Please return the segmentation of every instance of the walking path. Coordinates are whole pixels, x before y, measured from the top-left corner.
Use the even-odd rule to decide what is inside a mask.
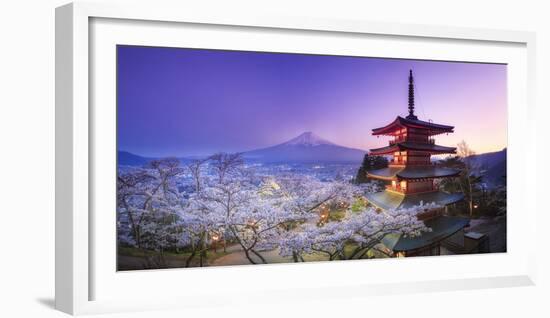
[[[242,265],[251,264],[244,253],[239,245],[235,244],[227,247],[226,251],[230,253],[230,254],[217,258],[210,264],[210,266],[231,265]],[[259,252],[265,259],[269,263],[284,263],[293,262],[293,259],[290,257],[283,257],[279,255],[279,251],[277,248],[273,250]],[[251,255],[252,258],[260,264],[261,262],[259,258],[255,255]]]

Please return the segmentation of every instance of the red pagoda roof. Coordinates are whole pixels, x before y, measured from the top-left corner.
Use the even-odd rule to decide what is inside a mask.
[[[452,126],[437,124],[416,119],[408,118],[404,118],[398,115],[395,120],[391,123],[383,127],[373,129],[372,132],[373,135],[391,135],[397,131],[403,128],[413,128],[418,129],[427,130],[429,135],[434,135],[444,133],[453,133],[454,127]]]
[[[405,195],[388,191],[381,191],[383,192],[369,193],[365,195],[367,200],[372,204],[384,210],[388,210],[405,208],[410,208],[421,205],[426,205],[433,203],[440,205],[449,205],[460,201],[464,199],[464,194],[460,193],[450,193],[439,191]]]
[[[369,177],[374,178],[385,180],[402,179],[416,179],[435,178],[439,178],[452,177],[457,175],[461,172],[459,170],[440,167],[432,166],[407,166],[403,167],[389,167],[376,170],[368,171],[367,174]]]
[[[456,147],[449,147],[426,143],[401,142],[392,145],[380,148],[371,149],[369,154],[376,155],[381,155],[390,154],[394,152],[408,150],[419,151],[423,151],[435,154],[456,153]]]

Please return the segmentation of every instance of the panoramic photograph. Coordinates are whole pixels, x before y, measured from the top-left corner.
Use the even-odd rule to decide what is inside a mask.
[[[507,65],[503,64],[266,52],[117,45],[117,271],[156,269],[358,260],[423,256],[442,256],[506,252],[507,98]]]

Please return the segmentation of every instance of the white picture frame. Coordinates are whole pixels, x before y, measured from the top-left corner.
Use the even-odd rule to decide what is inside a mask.
[[[478,256],[461,256],[452,261],[467,266],[476,257],[478,261],[510,264],[493,272],[483,271],[452,274],[427,270],[416,279],[406,279],[400,276],[384,277],[383,272],[397,272],[405,268],[421,273],[435,262],[445,267],[449,261],[424,258],[384,261],[373,261],[368,270],[379,275],[379,279],[365,280],[351,280],[350,275],[328,280],[320,284],[308,279],[310,275],[326,270],[345,268],[346,272],[357,274],[364,270],[367,263],[359,261],[331,264],[281,265],[216,269],[190,269],[194,276],[207,276],[228,279],[228,283],[250,280],[264,279],[263,285],[252,288],[215,289],[201,289],[199,294],[176,294],[170,299],[157,290],[145,300],[137,301],[115,296],[124,288],[132,290],[131,281],[138,278],[143,286],[155,286],[153,280],[168,281],[177,276],[192,285],[196,283],[184,271],[168,270],[131,274],[112,272],[121,279],[97,289],[95,279],[115,280],[96,265],[97,259],[108,259],[110,255],[98,255],[96,245],[105,243],[90,237],[101,223],[90,213],[98,203],[92,200],[92,194],[100,179],[93,175],[104,167],[96,162],[94,141],[103,138],[116,138],[105,133],[101,136],[95,128],[96,120],[112,116],[103,112],[97,113],[91,106],[98,97],[90,93],[96,88],[92,74],[112,83],[113,77],[95,73],[92,61],[97,53],[90,44],[105,40],[108,46],[120,40],[115,36],[119,33],[134,44],[139,40],[121,31],[109,37],[92,25],[99,20],[125,21],[120,30],[131,28],[126,22],[149,23],[168,23],[156,28],[158,32],[167,32],[162,41],[170,42],[174,35],[170,33],[177,25],[214,26],[218,29],[236,27],[253,28],[254,32],[285,31],[277,36],[288,36],[293,32],[314,32],[318,38],[333,35],[356,35],[394,37],[424,40],[433,43],[449,41],[453,43],[471,42],[508,45],[517,48],[518,55],[513,58],[518,62],[509,85],[514,92],[509,103],[509,172],[519,169],[523,162],[530,162],[524,175],[515,174],[514,186],[509,188],[509,214],[518,211],[519,205],[527,195],[520,185],[535,184],[535,163],[527,158],[535,158],[534,86],[535,82],[535,34],[527,32],[491,30],[359,21],[320,19],[285,16],[271,16],[225,15],[221,12],[206,11],[184,5],[156,7],[140,4],[129,6],[112,2],[108,4],[74,3],[56,9],[56,276],[56,309],[72,314],[81,314],[192,306],[207,306],[215,296],[224,293],[225,297],[215,303],[229,304],[240,296],[246,295],[249,301],[264,302],[316,299],[326,297],[326,290],[338,291],[338,297],[378,295],[398,292],[437,291],[531,285],[535,280],[536,251],[534,245],[527,245],[521,252],[512,245],[506,255],[495,255],[482,259]],[[519,224],[517,230],[512,227],[508,234],[513,239],[521,240],[524,233],[534,234],[537,209],[534,201],[527,200],[521,207],[522,218],[513,219]],[[303,278],[294,284],[281,285],[280,275]],[[452,58],[449,53],[440,53],[439,59]],[[113,290],[113,295],[102,297],[106,290]],[[312,42],[312,51],[321,49]],[[146,36],[142,37],[155,37],[161,33],[153,33]],[[481,56],[475,60],[490,62]]]

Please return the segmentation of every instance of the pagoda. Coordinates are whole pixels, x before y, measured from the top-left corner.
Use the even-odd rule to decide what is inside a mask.
[[[431,160],[431,155],[450,154],[456,153],[456,148],[439,145],[435,143],[435,135],[454,133],[454,127],[421,120],[415,115],[414,92],[414,81],[411,69],[409,76],[408,116],[404,117],[398,116],[389,124],[383,127],[373,129],[372,134],[376,136],[387,136],[391,138],[388,146],[370,150],[370,155],[391,156],[388,167],[366,172],[369,178],[388,182],[384,191],[368,194],[367,199],[371,204],[383,210],[407,208],[434,203],[442,208],[427,210],[417,216],[433,230],[415,238],[406,238],[399,235],[386,239],[385,245],[397,255],[402,256],[429,255],[439,255],[442,242],[446,240],[462,242],[460,235],[464,236],[463,228],[469,225],[468,219],[446,216],[447,206],[461,201],[465,196],[461,193],[448,193],[439,190],[435,181],[444,178],[456,177],[461,171],[436,166]]]

